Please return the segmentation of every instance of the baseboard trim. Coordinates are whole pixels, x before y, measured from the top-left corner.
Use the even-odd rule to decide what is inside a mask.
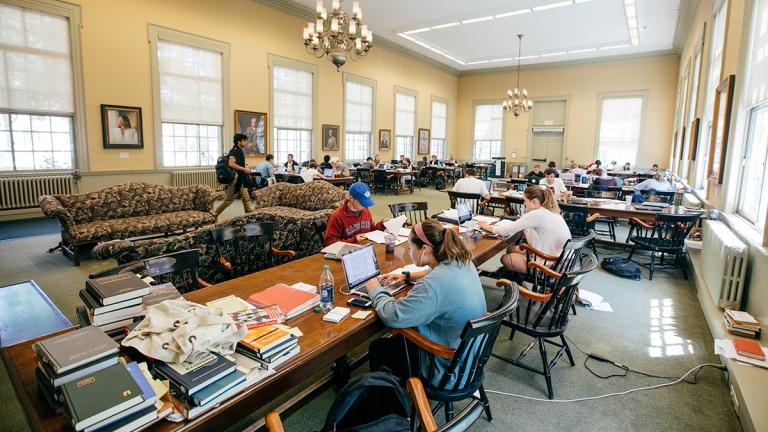
[[[39,208],[27,208],[25,209],[17,209],[0,211],[0,222],[28,219],[39,218],[44,217],[43,211]]]

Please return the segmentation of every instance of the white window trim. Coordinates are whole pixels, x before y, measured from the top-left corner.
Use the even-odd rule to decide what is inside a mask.
[[[474,161],[475,149],[475,132],[476,111],[477,105],[503,105],[504,99],[481,99],[472,101],[472,109],[471,126],[472,130],[471,139],[472,145],[469,160]],[[501,146],[500,157],[505,157],[506,147],[505,148],[506,126],[506,117],[502,108],[502,123]]]
[[[612,99],[634,97],[642,97],[642,104],[639,135],[638,140],[637,155],[635,163],[636,167],[646,165],[649,167],[654,163],[659,163],[655,161],[651,162],[643,160],[644,154],[641,158],[641,151],[645,146],[645,125],[649,90],[635,90],[637,91],[615,92],[606,92],[598,93],[598,109],[596,123],[595,136],[594,159],[597,159],[599,154],[600,138],[600,131],[602,116],[603,101],[606,99]],[[674,143],[672,146],[674,152]],[[604,164],[608,162],[603,161]]]
[[[163,166],[162,125],[160,90],[160,77],[158,51],[158,43],[160,39],[218,52],[222,55],[222,125],[220,149],[222,153],[226,151],[231,140],[233,123],[228,113],[230,109],[229,88],[229,75],[230,51],[228,43],[148,23],[148,40],[150,44],[151,60],[151,71],[153,95],[153,111],[154,125],[155,169],[180,170],[210,169],[210,166]]]
[[[80,6],[56,0],[3,0],[3,2],[10,5],[56,15],[67,18],[69,26],[71,62],[73,81],[74,110],[73,121],[73,150],[75,154],[73,168],[64,170],[24,170],[4,172],[3,175],[10,174],[14,175],[35,173],[36,174],[55,173],[64,171],[69,172],[73,171],[88,172],[90,168],[88,149],[85,109],[85,103],[82,58],[81,35],[82,20]]]
[[[445,104],[446,108],[445,124],[444,153],[443,155],[438,155],[439,160],[448,157],[446,156],[453,153],[448,151],[449,147],[449,128],[450,110],[450,106],[449,99],[438,96],[432,95],[430,97],[430,131],[433,130],[432,120],[433,122],[433,112],[432,114],[433,103],[436,102]],[[432,151],[431,142],[432,137],[430,132],[430,151]],[[431,153],[428,157],[431,158]]]
[[[342,133],[339,135],[346,137],[346,133],[347,129],[346,124],[346,85],[348,81],[367,86],[372,87],[372,111],[369,156],[372,156],[378,152],[376,133],[376,107],[377,85],[377,81],[372,79],[346,72],[342,72],[342,77],[343,91],[342,95],[343,99],[343,106]],[[342,154],[346,160],[346,140],[345,138],[340,149]]]
[[[274,120],[274,115],[275,111],[274,104],[274,78],[273,74],[275,66],[279,66],[299,70],[305,71],[312,74],[312,128],[310,134],[310,158],[315,158],[320,145],[319,136],[316,132],[318,123],[318,118],[317,114],[318,110],[318,100],[317,93],[319,88],[318,85],[319,69],[318,65],[289,58],[270,53],[268,56],[269,80],[269,117]],[[267,153],[272,153],[272,143],[266,143],[266,149]],[[272,137],[273,124],[266,125],[271,130],[267,137]]]
[[[415,90],[398,86],[394,86],[393,105],[393,127],[391,144],[393,152],[391,159],[398,159],[400,155],[394,153],[396,151],[397,133],[397,95],[401,94],[414,97],[414,128],[412,136],[413,140],[412,145],[412,154],[404,156],[414,161],[416,156],[418,145],[418,129],[419,93]]]

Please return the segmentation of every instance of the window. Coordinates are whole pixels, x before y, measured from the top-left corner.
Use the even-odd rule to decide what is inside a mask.
[[[692,134],[691,126],[695,117],[696,107],[698,100],[698,96],[699,78],[701,66],[702,56],[701,50],[698,50],[695,55],[694,59],[689,92],[689,104],[686,122],[685,123],[685,135],[685,146],[683,149],[683,165],[681,173],[681,178],[687,178],[689,166],[688,158],[689,150],[693,143],[690,142]]]
[[[598,145],[598,154],[597,159],[604,161],[616,160],[629,162],[632,166],[636,166],[637,152],[639,146],[643,104],[643,96],[631,96],[629,97],[606,97],[602,98]]]
[[[474,160],[491,160],[492,157],[502,157],[502,138],[503,110],[501,104],[483,104],[475,106],[474,137]]]
[[[344,144],[346,161],[363,161],[372,154],[373,111],[374,101],[374,87],[345,77],[345,140]]]
[[[158,90],[160,109],[162,155],[162,167],[197,167],[214,165],[222,150],[224,121],[223,52],[168,39],[159,34],[157,44]]]
[[[432,100],[431,113],[432,117],[431,122],[431,146],[432,154],[436,155],[441,160],[445,158],[446,154],[447,103],[439,101]]]
[[[305,70],[277,64],[272,67],[272,77],[273,93],[272,97],[273,127],[273,153],[277,162],[285,161],[289,152],[298,161],[308,161],[312,155],[313,117],[313,93],[314,80],[312,72]]]
[[[71,169],[75,166],[74,121],[76,100],[71,46],[69,18],[41,11],[0,4],[0,171],[18,171]]]
[[[392,159],[397,159],[400,155],[404,155],[411,160],[414,154],[414,138],[416,107],[416,96],[414,95],[396,92],[395,108],[396,112],[395,119],[395,152]]]

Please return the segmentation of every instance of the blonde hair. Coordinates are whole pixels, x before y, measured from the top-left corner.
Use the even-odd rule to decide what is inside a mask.
[[[426,238],[433,247],[433,255],[438,263],[455,261],[462,264],[468,264],[471,260],[472,256],[471,252],[456,232],[450,229],[446,229],[438,222],[432,219],[428,219],[421,223],[421,227]],[[410,235],[411,242],[421,249],[426,243],[418,237],[414,228]]]
[[[540,202],[542,207],[554,213],[559,214],[560,210],[553,192],[549,189],[544,189],[535,185],[527,187],[524,192],[524,197],[531,201],[535,199]]]

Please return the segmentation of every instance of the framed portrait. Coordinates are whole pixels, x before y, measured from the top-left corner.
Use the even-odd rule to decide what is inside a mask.
[[[324,124],[322,127],[322,151],[339,151],[339,130],[341,128],[337,125],[328,125]]]
[[[141,107],[133,107],[101,104],[101,110],[103,141],[103,148],[108,149],[143,149],[143,128]]]
[[[391,130],[387,129],[379,129],[379,151],[389,151],[391,147]]]
[[[246,145],[244,149],[245,155],[250,157],[259,156],[265,156],[268,152],[268,115],[265,113],[235,110],[234,115],[236,133],[247,135]]]
[[[418,130],[418,144],[417,153],[420,155],[425,155],[429,154],[430,144],[430,129],[420,128]]]
[[[690,129],[690,138],[689,149],[688,160],[695,161],[698,149],[699,132],[700,122],[700,118],[696,118],[691,122]]]
[[[707,175],[708,179],[714,183],[721,184],[723,179],[725,160],[733,99],[733,90],[735,82],[735,75],[730,75],[721,82],[716,89],[715,96],[714,110],[712,124],[712,134],[710,140],[710,148]]]

